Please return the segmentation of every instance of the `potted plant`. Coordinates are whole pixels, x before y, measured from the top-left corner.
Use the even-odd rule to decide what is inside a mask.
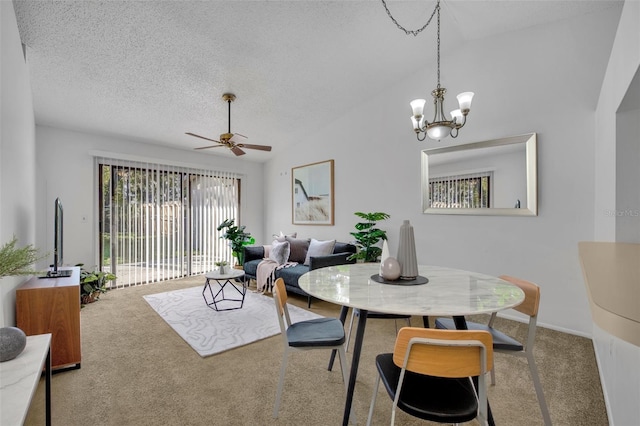
[[[385,220],[391,217],[389,214],[381,212],[375,212],[369,213],[357,212],[354,214],[365,221],[356,223],[355,227],[358,231],[349,233],[356,238],[355,244],[358,248],[358,252],[349,256],[348,260],[358,259],[367,262],[376,262],[378,258],[382,253],[382,249],[376,245],[379,241],[387,239],[386,232],[376,227],[378,221]]]
[[[92,270],[88,270],[82,267],[83,263],[75,265],[81,267],[80,272],[80,278],[81,300],[82,304],[87,304],[99,300],[100,295],[107,292],[106,283],[117,278],[114,274],[101,271],[96,269]]]
[[[33,270],[31,266],[36,262],[44,257],[44,255],[40,255],[38,250],[31,245],[20,248],[16,248],[17,241],[17,237],[13,236],[12,240],[5,244],[0,250],[0,278],[7,276],[28,275],[32,275],[38,273],[38,271]]]
[[[240,226],[234,225],[235,219],[226,219],[217,228],[218,231],[226,229],[224,233],[220,238],[224,238],[228,240],[232,251],[232,254],[237,260],[238,265],[242,266],[244,263],[244,246],[250,245],[255,243],[255,238],[249,233],[245,232],[245,225]]]
[[[229,263],[225,260],[218,260],[220,261],[216,261],[215,264],[219,269],[219,273],[223,276],[226,272],[226,267],[228,264]]]

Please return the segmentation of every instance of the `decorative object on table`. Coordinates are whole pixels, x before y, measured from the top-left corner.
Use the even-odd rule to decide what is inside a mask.
[[[215,264],[218,267],[219,271],[220,274],[223,275],[226,273],[227,269],[228,262],[224,260],[219,260],[221,261],[216,261]]]
[[[2,327],[0,330],[0,362],[5,362],[13,359],[20,355],[26,346],[26,335],[20,328],[14,327]]]
[[[391,217],[389,214],[381,212],[374,212],[370,213],[356,212],[355,215],[363,219],[365,221],[356,223],[355,227],[358,231],[349,233],[355,237],[358,250],[355,254],[349,256],[348,260],[362,260],[365,262],[376,262],[382,253],[382,249],[376,245],[382,240],[384,241],[387,239],[386,232],[376,227],[378,221],[385,220]]]
[[[0,280],[4,277],[10,276],[27,275],[33,275],[38,273],[31,266],[40,259],[44,257],[44,255],[39,254],[39,250],[30,244],[20,248],[16,247],[18,241],[15,234],[10,241],[4,244],[0,250]],[[17,357],[24,349],[26,345],[26,335],[22,330],[16,327],[2,327],[0,330],[0,362],[8,361]]]
[[[81,301],[82,304],[88,304],[99,300],[101,294],[106,293],[107,291],[106,283],[117,278],[114,274],[102,271],[96,268],[90,270],[83,268],[84,264],[80,263],[75,265],[81,268],[80,271],[80,279]]]
[[[404,28],[393,18],[390,11],[383,0],[383,4],[388,15],[399,29],[403,30],[408,35],[410,34],[415,36],[427,27],[432,20],[433,16],[437,14],[437,87],[431,93],[434,99],[435,112],[432,123],[425,119],[423,112],[426,99],[415,99],[410,104],[413,114],[411,118],[416,136],[419,141],[423,141],[427,135],[432,140],[440,140],[449,136],[453,138],[457,138],[459,129],[465,125],[474,93],[470,92],[460,93],[457,97],[459,104],[459,108],[450,112],[452,119],[448,120],[444,111],[444,96],[447,90],[440,85],[440,1],[438,0],[434,9],[427,23],[419,29],[411,31]]]
[[[235,219],[225,219],[217,228],[218,232],[226,228],[224,234],[219,238],[223,238],[229,240],[229,245],[232,251],[232,256],[237,259],[237,262],[241,267],[244,263],[244,247],[255,243],[255,238],[249,233],[245,232],[246,225],[238,226],[234,224]]]
[[[388,257],[383,261],[381,263],[381,270],[379,275],[385,280],[390,281],[394,281],[400,278],[401,272],[401,268],[400,264],[397,259],[392,257]]]
[[[406,280],[414,280],[418,275],[418,269],[416,252],[414,234],[413,228],[409,221],[410,220],[404,220],[400,228],[399,242],[397,259],[401,266],[401,279]]]
[[[384,239],[383,243],[382,250],[380,257],[380,270],[379,274],[382,276],[383,275],[382,270],[384,261],[391,256],[390,255],[390,254],[388,246],[388,241]]]
[[[292,223],[306,225],[334,225],[334,159],[292,168],[291,178],[292,192]]]

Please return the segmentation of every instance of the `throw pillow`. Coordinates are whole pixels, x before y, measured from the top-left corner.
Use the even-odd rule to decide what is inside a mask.
[[[309,239],[298,239],[287,236],[284,238],[289,242],[290,246],[290,250],[289,261],[294,262],[300,263],[300,264],[304,263],[309,245]]]
[[[304,264],[308,266],[310,263],[310,257],[323,256],[333,254],[336,240],[319,241],[312,238],[310,242]]]
[[[275,235],[274,233],[274,237],[276,241],[281,242],[286,241],[286,237],[296,238],[298,233],[284,234],[283,234],[281,230],[279,235]]]
[[[269,251],[269,259],[274,261],[280,265],[286,263],[289,258],[290,252],[290,243],[286,241],[282,242],[274,241],[273,242]]]

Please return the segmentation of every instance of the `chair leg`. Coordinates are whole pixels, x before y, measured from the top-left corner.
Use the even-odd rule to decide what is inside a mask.
[[[371,425],[375,403],[376,401],[378,390],[380,382],[381,379],[379,373],[377,376],[376,382],[374,386],[372,399],[370,405],[367,422],[366,425],[369,426]]]
[[[288,355],[288,351],[289,350],[285,349],[281,366],[280,373],[279,381],[277,389],[276,399],[274,407],[273,416],[275,419],[278,415],[278,413],[282,395],[285,375],[286,368]]]
[[[350,340],[354,319],[355,316],[360,314],[356,314],[357,309],[352,309],[351,317],[350,318],[345,341],[345,351],[348,352],[348,351]]]
[[[552,424],[546,401],[543,392],[536,364],[533,355],[532,351],[526,351],[526,355],[535,389],[538,400],[544,421],[545,426],[551,426]]]
[[[491,375],[491,385],[495,386],[496,381],[495,380],[495,353],[494,355],[492,368],[490,373]]]

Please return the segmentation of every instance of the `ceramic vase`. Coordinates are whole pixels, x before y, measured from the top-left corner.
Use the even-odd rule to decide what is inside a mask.
[[[399,242],[397,259],[401,267],[401,272],[400,279],[413,280],[418,276],[418,271],[417,260],[413,227],[408,220],[404,220],[400,228]]]
[[[382,251],[380,259],[380,266],[379,275],[381,276],[383,275],[382,271],[383,265],[385,260],[390,257],[387,240],[383,241]]]
[[[225,275],[226,273],[226,267],[227,269],[226,265],[222,265],[220,266],[219,267],[219,271],[220,275]]]

